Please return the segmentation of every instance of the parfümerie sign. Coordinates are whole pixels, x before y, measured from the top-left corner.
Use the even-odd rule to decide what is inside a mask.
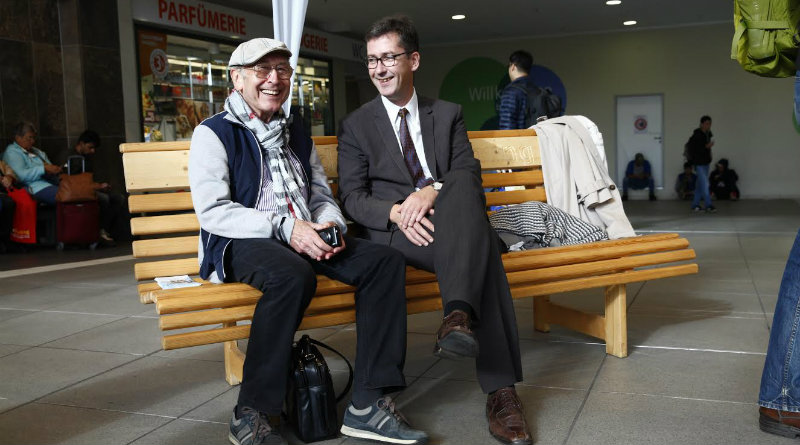
[[[131,9],[134,20],[145,24],[149,23],[170,28],[186,30],[194,33],[219,36],[226,39],[247,40],[252,38],[273,36],[273,23],[271,18],[196,0],[132,0]],[[364,52],[364,42],[306,28],[301,39],[301,52],[311,55],[318,55],[360,61]]]

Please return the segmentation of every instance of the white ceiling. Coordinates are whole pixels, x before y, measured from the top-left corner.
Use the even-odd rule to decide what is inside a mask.
[[[652,28],[687,26],[717,23],[732,23],[733,0],[623,0],[620,6],[607,6],[604,0],[460,0],[456,1],[434,0],[309,0],[305,24],[313,28],[360,39],[370,23],[383,16],[399,13],[408,14],[414,21],[420,34],[421,46],[526,37],[600,33]],[[210,0],[209,2],[268,16],[272,15],[271,0]],[[466,20],[454,21],[449,18],[455,14],[466,14]],[[635,20],[639,23],[632,27],[622,26],[624,20]]]

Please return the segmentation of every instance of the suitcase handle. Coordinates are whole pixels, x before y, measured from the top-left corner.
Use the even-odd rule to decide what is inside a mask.
[[[66,166],[67,168],[67,174],[70,175],[74,174],[71,170],[72,164],[71,160],[76,158],[81,160],[81,170],[80,174],[85,172],[85,157],[81,155],[72,155],[67,158]]]

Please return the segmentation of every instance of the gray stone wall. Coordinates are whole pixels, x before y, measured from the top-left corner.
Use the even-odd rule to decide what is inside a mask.
[[[16,122],[23,119],[33,122],[39,131],[36,146],[44,150],[54,162],[63,162],[81,132],[88,128],[100,134],[103,143],[95,158],[95,175],[97,180],[110,182],[116,190],[123,190],[123,177],[118,145],[124,141],[124,125],[117,8],[117,2],[110,0],[2,0],[0,4],[0,132],[0,152],[12,140],[11,129]]]

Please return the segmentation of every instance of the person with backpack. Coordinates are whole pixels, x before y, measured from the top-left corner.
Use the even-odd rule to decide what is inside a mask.
[[[499,129],[520,129],[529,128],[526,121],[528,108],[528,89],[538,89],[529,75],[533,62],[533,56],[528,52],[523,50],[519,50],[512,53],[509,59],[508,72],[511,82],[502,90],[501,95],[499,109]]]
[[[697,178],[692,205],[692,211],[697,212],[701,212],[700,201],[703,198],[705,205],[705,211],[711,213],[717,211],[711,203],[708,180],[709,176],[709,165],[712,159],[711,150],[714,144],[713,135],[710,129],[713,120],[707,115],[703,115],[700,120],[700,127],[695,130],[685,146],[685,153],[688,162],[694,166]]]

